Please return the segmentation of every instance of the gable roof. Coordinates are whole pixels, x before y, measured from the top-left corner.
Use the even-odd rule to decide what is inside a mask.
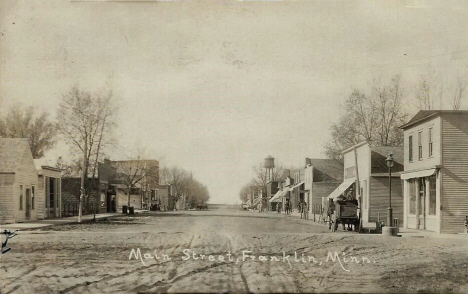
[[[340,162],[336,160],[330,159],[310,159],[310,161],[313,167],[321,172],[338,181],[342,181],[343,179],[343,164]]]
[[[29,147],[28,139],[24,138],[0,138],[0,173],[13,173],[17,171],[18,166],[25,150],[30,148]]]
[[[394,161],[393,172],[404,171],[404,147],[378,146],[371,146],[371,172],[372,174],[380,172],[386,172],[388,168],[387,165],[386,159],[391,151],[393,154]]]
[[[389,153],[391,152],[393,153],[394,161],[397,163],[404,164],[404,148],[402,147],[381,146],[370,146],[371,150],[387,158]]]
[[[418,113],[405,124],[399,127],[399,128],[403,129],[407,129],[409,127],[422,122],[428,119],[438,116],[442,114],[464,114],[468,115],[468,111],[460,110],[420,110]]]

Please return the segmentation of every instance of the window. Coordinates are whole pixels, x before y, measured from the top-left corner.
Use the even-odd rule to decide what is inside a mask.
[[[410,180],[409,181],[409,202],[410,200],[409,207],[410,207],[409,214],[410,214],[414,215],[416,212],[416,188],[415,181],[416,180],[412,179]]]
[[[430,185],[429,194],[429,215],[436,215],[436,176],[434,175],[430,177],[429,178],[429,187]]]
[[[429,157],[432,157],[433,153],[433,146],[432,131],[434,129],[430,128],[429,129],[429,134],[428,132],[429,142]]]
[[[20,192],[19,207],[20,210],[24,209],[23,208],[23,185],[18,186],[20,187]]]
[[[34,210],[35,208],[35,186],[32,186],[31,191],[31,209]]]
[[[421,139],[422,135],[422,132],[418,132],[418,156],[419,160],[422,160],[422,137]]]
[[[413,136],[409,136],[409,162],[412,162],[413,160]]]

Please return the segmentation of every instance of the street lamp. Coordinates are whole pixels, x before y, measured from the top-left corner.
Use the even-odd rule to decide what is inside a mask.
[[[393,220],[391,202],[391,176],[392,168],[394,165],[394,161],[393,154],[391,151],[386,159],[387,165],[389,169],[389,201],[387,225],[388,227],[392,227],[393,225]]]

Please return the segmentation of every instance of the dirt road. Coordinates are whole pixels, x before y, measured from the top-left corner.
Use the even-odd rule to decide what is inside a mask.
[[[283,215],[225,210],[201,211],[146,214],[133,217],[119,217],[96,223],[58,226],[45,230],[23,231],[11,241],[12,251],[1,257],[1,293],[146,293],[169,292],[412,292],[468,292],[468,238],[395,238],[344,232],[330,233],[325,226]]]

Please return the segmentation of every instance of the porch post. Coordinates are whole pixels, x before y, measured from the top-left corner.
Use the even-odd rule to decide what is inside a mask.
[[[408,180],[404,180],[403,183],[403,190],[404,194],[403,205],[403,212],[404,214],[403,225],[405,229],[408,228],[407,222],[408,224],[409,197],[409,186]]]
[[[416,178],[415,180],[416,184],[416,197],[415,210],[415,214],[416,218],[415,223],[416,229],[419,229],[419,211],[420,193],[420,178]]]

